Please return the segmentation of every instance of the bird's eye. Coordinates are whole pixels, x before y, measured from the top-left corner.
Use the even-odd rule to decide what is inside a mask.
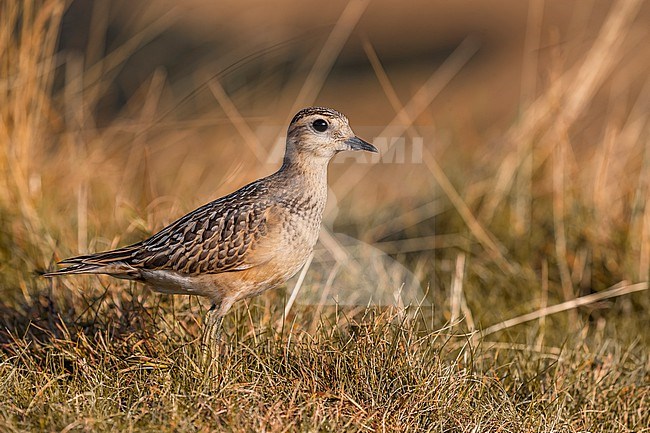
[[[324,132],[327,130],[329,126],[327,122],[323,119],[316,119],[312,124],[313,128],[317,131],[320,132]]]

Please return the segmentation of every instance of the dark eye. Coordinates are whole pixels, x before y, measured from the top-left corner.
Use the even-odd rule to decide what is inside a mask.
[[[316,119],[312,124],[313,127],[316,131],[321,132],[325,132],[328,128],[328,124],[325,120],[321,119]]]

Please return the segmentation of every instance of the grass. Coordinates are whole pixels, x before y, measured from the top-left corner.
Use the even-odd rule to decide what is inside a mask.
[[[163,326],[151,314],[152,309],[133,299],[119,307],[109,302],[105,312],[74,315],[77,322],[69,325],[57,317],[50,322],[35,317],[47,317],[47,304],[32,313],[31,338],[15,337],[3,345],[3,419],[5,429],[181,431],[337,430],[532,431],[620,431],[622,425],[641,432],[648,420],[647,352],[637,345],[624,347],[612,342],[588,346],[581,336],[559,348],[539,347],[483,341],[477,346],[449,329],[428,330],[423,318],[401,319],[388,313],[369,313],[358,321],[344,318],[338,326],[324,322],[314,334],[298,330],[278,332],[264,320],[264,308],[239,309],[229,324],[224,352],[208,375],[196,362],[201,357],[193,331],[171,322]]]
[[[520,116],[488,152],[469,151],[460,145],[441,150],[424,149],[422,163],[406,176],[404,166],[335,164],[331,183],[338,200],[337,229],[388,253],[414,275],[427,294],[420,306],[292,302],[306,292],[319,294],[332,288],[355,293],[361,280],[335,280],[350,249],[327,227],[319,253],[339,259],[309,270],[304,280],[240,304],[226,317],[221,355],[207,368],[199,363],[201,319],[206,307],[200,299],[154,295],[139,286],[102,277],[44,280],[33,273],[63,256],[113,247],[146,236],[195,206],[258,176],[268,137],[262,140],[237,103],[250,94],[230,94],[222,76],[205,86],[224,110],[207,109],[188,122],[175,117],[183,99],[169,93],[164,72],[158,69],[109,121],[94,116],[121,64],[141,45],[168,26],[172,17],[165,15],[104,56],[90,55],[96,62],[55,51],[65,1],[4,1],[0,7],[0,322],[0,431],[377,431],[650,432],[650,302],[647,292],[650,268],[650,156],[647,145],[647,84],[632,98],[621,98],[634,89],[612,85],[602,132],[591,146],[580,146],[579,126],[593,117],[590,107],[616,69],[623,69],[622,54],[641,1],[622,0],[612,8],[589,49],[572,63],[556,48],[543,72],[550,77],[521,103]],[[378,135],[422,137],[425,143],[442,142],[437,130],[416,125],[428,112],[430,105],[481,48],[468,39],[403,102],[368,38],[362,44],[377,81],[396,115]],[[290,105],[310,104],[323,86],[345,41],[369,4],[363,1],[347,7]],[[410,196],[394,181],[373,201],[372,185],[387,179],[408,179]],[[225,146],[206,150],[203,133]],[[391,279],[376,278],[377,292],[389,289]],[[528,32],[532,45],[539,30],[531,21]],[[240,134],[244,151],[229,140]],[[97,25],[95,42],[105,29]]]

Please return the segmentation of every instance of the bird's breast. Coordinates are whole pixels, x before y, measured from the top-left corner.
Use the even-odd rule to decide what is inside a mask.
[[[311,250],[316,242],[320,228],[325,202],[324,198],[307,196],[290,201],[285,208],[285,217],[283,223],[283,235],[287,243],[296,246],[304,245]]]
[[[272,265],[283,278],[287,279],[294,275],[302,266],[308,258],[318,239],[323,212],[325,205],[325,197],[304,195],[297,197],[283,197],[282,201],[278,203],[274,212],[274,232],[271,236],[274,240]]]

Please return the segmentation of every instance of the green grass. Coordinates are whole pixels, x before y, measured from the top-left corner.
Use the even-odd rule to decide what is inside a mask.
[[[54,265],[56,259],[85,250],[95,251],[141,239],[207,199],[229,191],[258,176],[259,163],[230,141],[238,133],[230,124],[189,132],[151,115],[161,98],[173,107],[182,98],[166,96],[164,77],[157,73],[130,99],[125,111],[98,129],[89,119],[114,76],[107,65],[85,66],[57,56],[55,41],[65,4],[59,0],[31,1],[8,0],[0,5],[0,410],[0,431],[125,431],[144,432],[271,431],[600,432],[650,432],[650,301],[646,287],[650,270],[650,158],[642,93],[634,97],[630,108],[615,97],[599,138],[590,148],[576,149],[576,121],[591,121],[589,106],[607,74],[587,74],[619,67],[616,42],[624,39],[637,2],[625,0],[610,12],[613,25],[601,28],[592,47],[572,67],[541,66],[550,77],[533,104],[525,105],[495,148],[486,136],[471,150],[460,143],[463,131],[451,131],[451,145],[440,151],[427,147],[422,165],[334,165],[331,184],[339,196],[336,229],[385,251],[411,271],[427,293],[424,305],[374,307],[295,303],[284,318],[284,307],[293,287],[271,291],[235,307],[226,318],[220,352],[207,367],[201,363],[200,337],[206,305],[196,298],[163,296],[126,282],[88,276],[46,281],[34,272]],[[437,129],[413,126],[413,120],[428,113],[421,101],[435,99],[435,86],[425,86],[398,118],[407,134],[421,134],[425,143],[440,143]],[[366,45],[377,79],[397,113],[402,104]],[[320,293],[331,267],[309,274],[302,289]],[[362,176],[364,181],[347,192],[336,182]],[[203,133],[225,145],[207,150]],[[353,292],[359,282],[347,279],[342,289]],[[442,70],[463,66],[452,61],[469,54],[462,51]],[[224,116],[217,109],[196,116]],[[125,62],[130,50],[119,52]],[[558,313],[547,308],[562,305]]]

